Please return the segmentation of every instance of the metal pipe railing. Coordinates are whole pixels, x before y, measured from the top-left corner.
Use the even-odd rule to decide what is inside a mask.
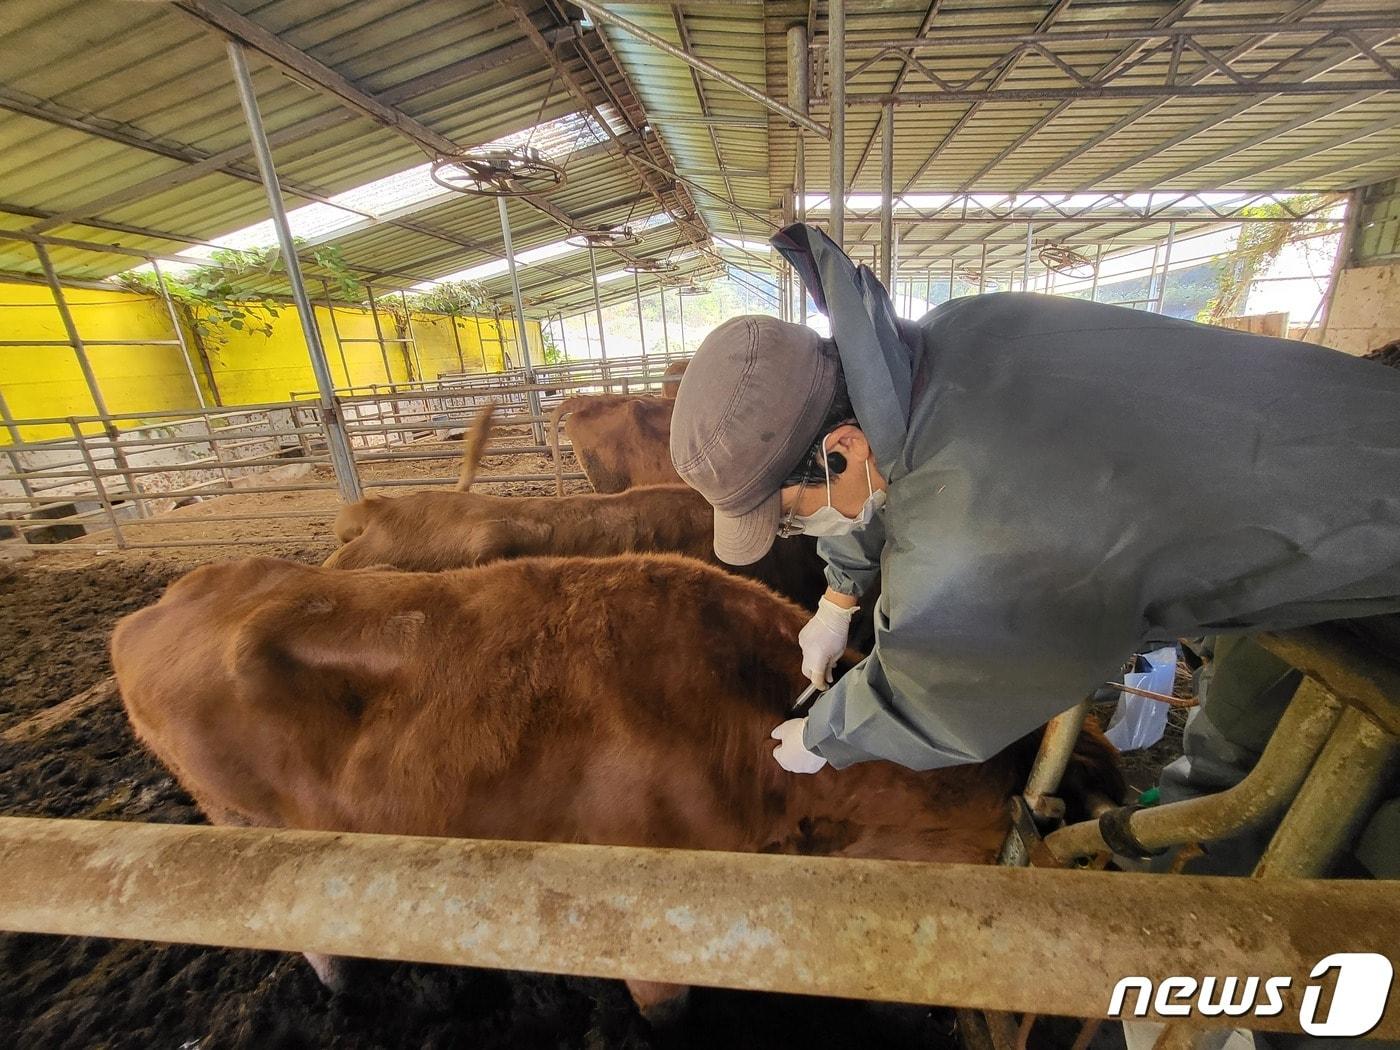
[[[8,448],[0,483],[17,484],[21,491],[0,493],[0,506],[11,510],[11,525],[26,536],[63,524],[81,526],[88,534],[120,537],[123,549],[173,545],[173,541],[136,544],[140,526],[181,498],[328,491],[333,487],[318,479],[259,485],[259,473],[288,466],[333,467],[317,405],[288,402],[242,407],[125,414],[122,418],[141,421],[141,428],[84,433],[84,426],[106,426],[102,417],[64,417],[69,438],[21,441]],[[511,455],[551,456],[553,449],[519,433],[517,428],[545,424],[557,396],[557,381],[523,384],[506,377],[504,387],[479,384],[468,390],[456,385],[370,394],[343,400],[344,431],[357,463],[370,468],[399,463],[457,463],[461,446],[447,439],[419,440],[445,428],[469,426],[486,400],[499,401],[532,388],[545,394],[539,414],[525,411],[523,395],[509,415],[495,418],[498,439],[485,453],[488,460]],[[364,489],[437,488],[455,484],[453,477],[365,478]],[[551,470],[482,477],[481,484],[554,482]],[[263,514],[178,517],[158,524],[274,519],[276,511]],[[61,518],[35,518],[34,513],[57,506],[73,508]],[[45,420],[10,420],[12,437]],[[43,549],[97,549],[73,540]],[[563,478],[582,481],[584,474],[570,470]],[[232,542],[211,536],[208,546]],[[286,458],[288,448],[300,453]]]
[[[1311,679],[1304,679],[1254,769],[1243,781],[1224,792],[1130,813],[1123,818],[1124,829],[1139,846],[1150,852],[1176,845],[1213,840],[1256,827],[1278,816],[1293,800],[1341,714],[1343,703]],[[1064,863],[1111,849],[1101,821],[1087,821],[1067,826],[1046,836],[1046,846]]]
[[[1120,873],[304,831],[0,817],[0,862],[7,874],[6,894],[0,895],[0,929],[345,955],[1049,1014],[1103,1017],[1118,979],[1131,973],[1156,981],[1179,974],[1270,974],[1292,978],[1282,1013],[1248,1019],[1259,1030],[1298,1030],[1300,995],[1316,962],[1342,945],[1400,944],[1400,883],[1379,881],[1245,880],[1180,875],[1167,894],[1156,876]],[[1371,1035],[1400,1036],[1400,1013],[1391,1010]],[[1180,936],[1183,900],[1191,902],[1192,936]]]

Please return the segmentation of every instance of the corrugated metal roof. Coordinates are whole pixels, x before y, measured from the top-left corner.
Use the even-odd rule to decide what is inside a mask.
[[[611,106],[622,127],[621,143],[590,146],[568,160],[568,182],[547,197],[555,218],[521,200],[509,204],[519,250],[558,242],[567,232],[556,216],[584,226],[619,224],[669,208],[689,222],[653,232],[625,255],[599,251],[599,270],[614,270],[631,255],[672,251],[677,237],[745,267],[763,268],[771,256],[743,254],[708,239],[765,240],[792,185],[796,133],[784,118],[614,27],[578,28],[577,10],[559,0],[186,0],[169,6],[110,0],[8,0],[0,21],[0,226],[169,255],[267,218],[220,34],[191,13],[226,8],[432,133],[467,148],[588,107]],[[896,107],[895,188],[908,193],[1181,190],[1335,190],[1400,175],[1400,91],[1377,80],[1400,61],[1400,9],[1363,0],[1004,0],[848,0],[846,172],[853,193],[878,192],[880,96],[917,94],[925,101]],[[433,151],[251,48],[249,61],[289,206],[317,200],[419,164]],[[802,0],[632,1],[605,6],[777,98],[786,98],[786,30],[795,23],[810,27],[815,66],[824,65],[827,4]],[[381,288],[403,287],[499,257],[503,244],[494,200],[460,195],[433,201],[407,215],[372,216],[333,240]],[[947,215],[900,222],[907,267],[935,266],[981,253],[1011,265],[1023,247],[1024,221],[961,221]],[[592,302],[585,251],[526,266],[521,279],[535,311],[576,310]],[[1166,220],[1048,217],[1035,236],[1078,245],[1140,243],[1165,236]],[[60,274],[91,280],[128,268],[132,258],[55,246],[51,252]],[[809,195],[827,184],[826,143],[805,134]],[[0,240],[0,271],[36,272],[32,251],[21,242]],[[862,259],[879,234],[875,222],[848,217],[847,244]],[[1113,90],[1154,90],[1174,75],[1179,93],[1222,84],[1219,95],[1114,97]],[[871,49],[870,40],[933,40],[908,55]],[[603,287],[608,300],[628,295],[627,280]],[[820,83],[812,116],[828,121]],[[504,276],[486,285],[508,301]],[[1075,78],[1104,86],[1095,98]],[[1327,26],[1365,25],[1349,36]]]

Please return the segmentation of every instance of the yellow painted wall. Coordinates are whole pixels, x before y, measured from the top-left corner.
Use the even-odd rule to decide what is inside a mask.
[[[178,345],[151,344],[115,347],[90,345],[105,340],[174,339],[164,304],[158,299],[124,291],[69,288],[64,290],[110,412],[119,413],[197,408],[197,399]],[[273,322],[271,336],[228,330],[226,340],[204,340],[222,404],[241,405],[288,401],[293,392],[314,392],[315,382],[295,308],[288,305]],[[72,350],[67,347],[0,347],[0,390],[12,416],[18,420],[90,415],[96,411]],[[315,314],[335,384],[339,387],[405,382],[411,376],[403,343],[387,342],[388,378],[369,311],[337,306],[334,331],[329,310],[316,305]],[[65,340],[65,332],[49,291],[41,286],[0,281],[0,340]],[[412,325],[423,372],[428,380],[460,367],[450,319],[441,315],[414,315]],[[502,368],[500,333],[491,318],[463,318],[456,321],[467,372],[498,371]],[[66,424],[21,426],[21,436],[28,441],[59,437],[71,432]],[[398,337],[393,318],[381,310],[380,321],[386,341]],[[198,357],[194,363],[207,401],[214,402]],[[504,321],[506,347],[514,347],[514,325]],[[540,346],[539,323],[530,321],[532,345]],[[0,429],[0,444],[9,443],[9,434]]]

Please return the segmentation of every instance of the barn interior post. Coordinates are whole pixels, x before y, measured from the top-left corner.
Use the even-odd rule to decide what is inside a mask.
[[[663,332],[663,353],[666,358],[670,357],[668,314],[666,303],[666,282],[658,277],[657,289],[660,302],[660,308]]]
[[[343,342],[341,338],[335,313],[334,303],[328,281],[322,280],[322,286],[333,336],[335,340],[344,373],[347,388],[353,388],[353,382],[349,368]]]
[[[412,315],[406,296],[406,291],[400,289],[399,293],[400,303],[403,319],[403,328],[399,338],[405,340],[405,357],[411,356],[417,371],[417,377],[420,384],[426,384],[427,380],[426,372],[423,366],[416,340],[416,333],[413,326]]]
[[[600,295],[597,275],[595,251],[591,244],[588,249],[590,269],[591,285],[598,328],[598,336],[602,361],[607,362],[607,354]]]
[[[558,324],[560,341],[564,357],[566,360],[570,359],[570,354],[568,349],[565,318],[563,316],[561,311],[554,316]]]
[[[888,102],[883,108],[880,177],[881,181],[880,224],[880,280],[888,288],[893,275],[892,253],[893,249],[893,158],[894,136],[894,105]]]
[[[498,196],[497,200],[498,212],[515,308],[514,324],[527,386],[527,402],[532,418],[532,430],[536,444],[544,446],[545,436],[539,394],[535,386],[534,370],[528,338],[528,326],[523,304],[505,196]]]
[[[1090,301],[1096,301],[1096,297],[1103,254],[1103,246],[1100,244],[1096,246],[1096,252],[1094,264],[1094,270],[1091,281],[1090,296]]]
[[[1164,250],[1161,276],[1158,288],[1158,293],[1153,308],[1158,314],[1163,313],[1166,287],[1169,277],[1169,270],[1176,229],[1176,222],[1169,223],[1167,238],[1164,246]]]
[[[473,308],[472,318],[476,331],[478,342],[478,349],[481,359],[483,373],[490,373],[489,363],[486,354],[484,333],[479,313],[480,303],[478,306]],[[502,360],[502,370],[504,371],[506,365]]]
[[[362,282],[365,289],[377,342],[380,350],[385,374],[385,381],[389,384],[391,392],[396,392],[396,385],[392,375],[392,371],[387,352],[387,343],[383,335],[381,322],[378,316],[377,307],[372,285],[367,280]]]
[[[810,92],[810,53],[805,25],[799,23],[788,28],[787,36],[788,104],[804,115],[809,114]],[[806,222],[806,172],[804,128],[796,124],[796,132],[793,188],[793,213],[797,222]],[[807,317],[807,304],[805,291],[800,278],[794,274],[792,282],[797,299],[796,310],[799,321],[805,325]]]
[[[1022,291],[1030,291],[1030,275],[1032,258],[1034,223],[1027,221],[1024,255]]]
[[[208,408],[185,336],[184,331],[164,280],[157,260],[153,255],[149,260],[162,299],[164,303],[189,376],[198,405],[202,409]]]
[[[463,348],[461,343],[459,327],[459,319],[457,314],[454,312],[449,315],[450,324],[454,340],[454,346],[459,365],[459,369],[462,373],[466,372]]]
[[[133,497],[138,515],[144,517],[147,509],[128,466],[124,452],[121,447],[119,433],[111,418],[110,412],[87,353],[86,346],[78,331],[65,294],[44,244],[36,240],[32,245],[43,272],[65,331],[68,343],[72,348],[97,414],[100,418],[117,467],[122,473],[129,494]]]
[[[276,172],[242,45],[229,39],[227,50],[279,243],[317,384],[321,419],[339,492],[343,501],[356,502],[363,497],[349,439],[335,394],[333,381],[302,276],[295,244],[287,218]]]
[[[86,351],[86,346],[78,332],[64,293],[44,244],[35,241],[32,246],[42,269],[68,340],[81,371],[96,413],[110,428],[109,411],[103,393]]]
[[[836,245],[844,248],[845,136],[845,65],[846,37],[844,0],[830,0],[828,15],[828,52],[830,148],[829,181],[829,235]]]
[[[640,291],[640,285],[639,274],[634,271],[634,293],[637,312],[639,335],[641,346],[641,356],[646,357],[645,328],[642,313],[642,299]]]

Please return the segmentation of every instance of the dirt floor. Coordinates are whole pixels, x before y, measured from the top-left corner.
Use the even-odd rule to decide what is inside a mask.
[[[673,1029],[655,1032],[640,1019],[620,982],[427,966],[368,963],[354,995],[330,995],[299,956],[68,937],[0,934],[0,1048],[215,1048],[526,1047],[635,1048],[662,1047],[935,1047],[952,1045],[950,1014],[916,1008],[882,1009],[859,1003],[697,989],[683,1019]],[[317,563],[334,547],[328,528],[336,497],[328,492],[228,495],[173,512],[180,524],[163,535],[185,538],[276,536],[276,543],[242,548],[199,546],[98,556],[89,553],[51,554],[16,564],[0,563],[0,815],[201,823],[196,806],[132,737],[118,701],[111,695],[37,735],[22,731],[26,719],[101,684],[108,673],[106,639],[119,616],[155,601],[169,582],[199,562],[259,552]],[[457,463],[451,459],[369,467],[364,477],[453,477]],[[216,524],[199,522],[201,517],[268,508],[324,511],[324,517]],[[550,468],[545,456],[519,455],[488,459],[485,475],[544,473]],[[547,494],[553,483],[490,483],[482,491]]]

